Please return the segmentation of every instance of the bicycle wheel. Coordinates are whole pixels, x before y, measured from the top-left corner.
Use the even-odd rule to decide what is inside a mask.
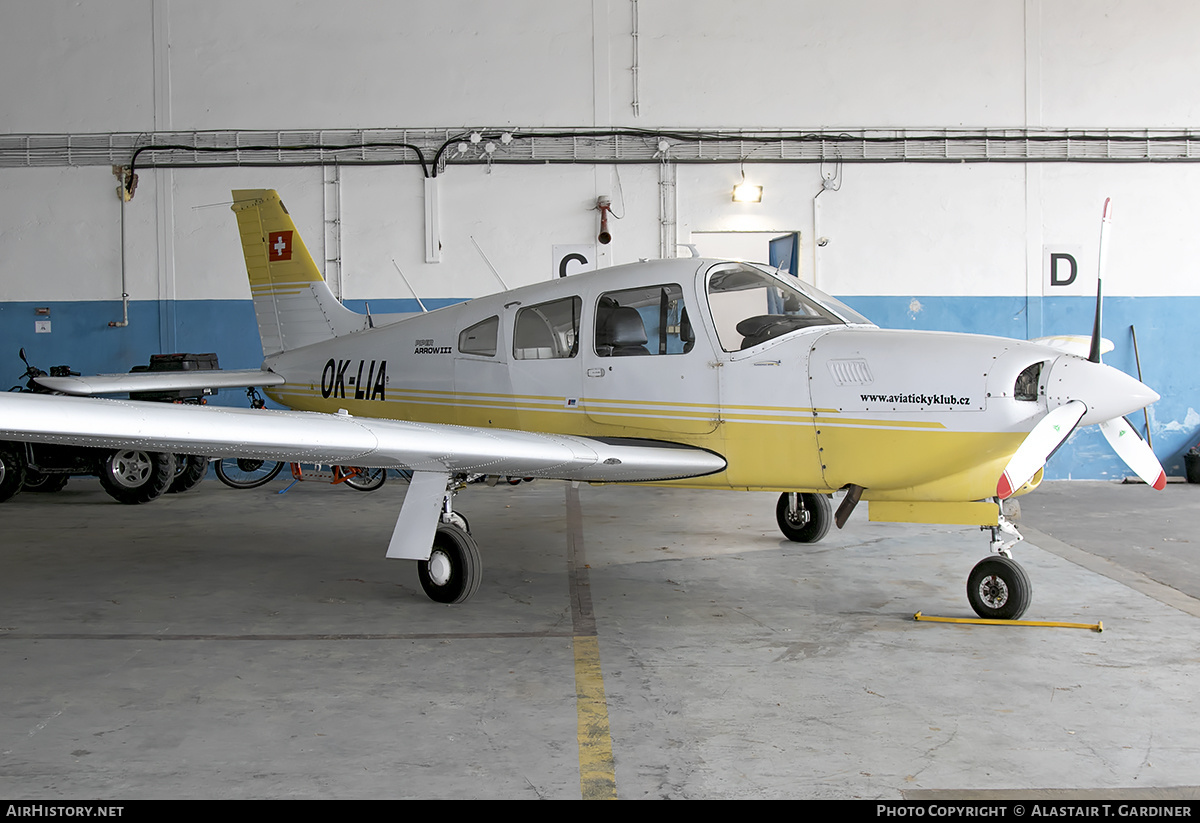
[[[373,491],[382,486],[386,480],[388,470],[381,468],[355,468],[356,474],[347,477],[343,482],[346,486],[359,491]]]
[[[285,464],[281,462],[242,458],[226,458],[213,461],[217,477],[228,486],[238,489],[251,489],[264,485],[278,475]]]

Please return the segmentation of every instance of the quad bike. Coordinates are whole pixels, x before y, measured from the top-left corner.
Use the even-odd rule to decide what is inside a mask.
[[[121,449],[0,441],[0,503],[21,491],[40,492],[57,492],[64,488],[71,476],[96,475],[107,493],[121,503],[140,504],[156,499],[164,493],[186,491],[201,481],[207,472],[208,459],[203,457],[152,452],[126,448]],[[46,376],[46,372],[29,364],[23,347],[18,354],[27,367],[21,378],[25,384],[12,387],[11,391],[53,393],[38,384],[36,378]],[[53,366],[48,375],[57,377],[79,375],[67,366]]]

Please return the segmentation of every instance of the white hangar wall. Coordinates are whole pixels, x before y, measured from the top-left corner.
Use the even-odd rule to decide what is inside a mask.
[[[802,276],[860,308],[882,325],[1024,336],[1088,331],[1100,211],[1106,196],[1116,203],[1104,329],[1117,347],[1109,362],[1134,372],[1130,327],[1136,327],[1146,380],[1164,394],[1150,421],[1157,451],[1171,473],[1180,473],[1180,454],[1200,436],[1200,377],[1191,320],[1196,315],[1200,168],[1188,163],[771,164],[747,152],[745,176],[766,186],[761,205],[730,203],[739,165],[452,165],[439,177],[442,262],[425,263],[423,184],[417,166],[338,168],[336,232],[326,222],[330,172],[319,168],[145,169],[123,218],[109,167],[65,165],[0,168],[0,354],[25,346],[39,364],[68,363],[88,371],[121,371],[159,351],[216,349],[225,367],[256,366],[259,350],[229,204],[230,188],[271,186],[282,193],[315,257],[338,256],[334,288],[350,305],[379,312],[416,308],[397,267],[430,306],[498,290],[485,256],[511,287],[551,277],[554,245],[595,243],[597,195],[612,196],[617,215],[601,266],[660,255],[660,220],[674,219],[674,239],[712,253],[740,232],[800,232]],[[8,134],[81,134],[229,129],[640,127],[644,128],[1189,128],[1198,122],[1200,99],[1189,89],[1200,62],[1191,40],[1200,28],[1200,7],[1187,1],[1051,0],[797,2],[793,0],[516,0],[308,1],[132,0],[105,2],[0,3],[0,130]],[[1049,476],[1102,477],[1124,471],[1095,434],[1078,433],[1050,465]],[[1060,296],[1043,282],[1047,249],[1071,249],[1080,262],[1079,284]],[[121,318],[122,256],[130,303],[128,327],[108,326]],[[34,334],[36,307],[50,308],[52,332]],[[661,209],[663,177],[673,180],[673,215]]]

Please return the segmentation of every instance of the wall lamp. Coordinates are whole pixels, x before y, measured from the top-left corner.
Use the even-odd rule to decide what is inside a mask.
[[[763,187],[759,185],[753,185],[746,182],[743,169],[741,182],[735,185],[732,192],[732,202],[754,203],[758,203],[762,201]]]

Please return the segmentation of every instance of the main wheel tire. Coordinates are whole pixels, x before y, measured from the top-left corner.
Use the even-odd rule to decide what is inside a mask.
[[[376,490],[384,484],[387,478],[387,470],[383,468],[356,468],[355,473],[345,479],[344,484],[354,490],[366,492]]]
[[[5,442],[0,444],[0,502],[4,502],[22,490],[26,475],[25,453],[22,445]]]
[[[1031,583],[1024,569],[1010,558],[999,554],[980,561],[970,573],[967,584],[967,597],[974,611],[982,618],[1012,620],[1020,618],[1030,605],[1032,597]]]
[[[474,539],[459,527],[449,524],[442,524],[437,527],[430,559],[426,561],[418,561],[418,574],[423,590],[433,600],[440,603],[462,603],[474,594],[480,585],[482,566],[477,545]]]
[[[175,473],[175,458],[173,454],[123,449],[112,452],[100,462],[98,472],[101,485],[108,494],[121,503],[133,505],[149,502],[161,496],[173,480]]]
[[[808,543],[816,543],[825,537],[829,530],[832,520],[831,504],[826,496],[812,493],[800,493],[801,504],[798,519],[790,512],[789,493],[782,493],[779,498],[776,509],[777,524],[785,537],[793,542]]]
[[[252,489],[263,485],[276,477],[285,465],[281,462],[244,458],[226,458],[213,461],[217,477],[225,484],[236,489]]]
[[[65,473],[47,473],[27,468],[22,488],[23,491],[30,492],[51,493],[60,491],[66,486],[70,476]]]
[[[175,475],[166,493],[182,493],[190,490],[199,484],[207,474],[209,458],[195,455],[176,455],[176,468]]]

